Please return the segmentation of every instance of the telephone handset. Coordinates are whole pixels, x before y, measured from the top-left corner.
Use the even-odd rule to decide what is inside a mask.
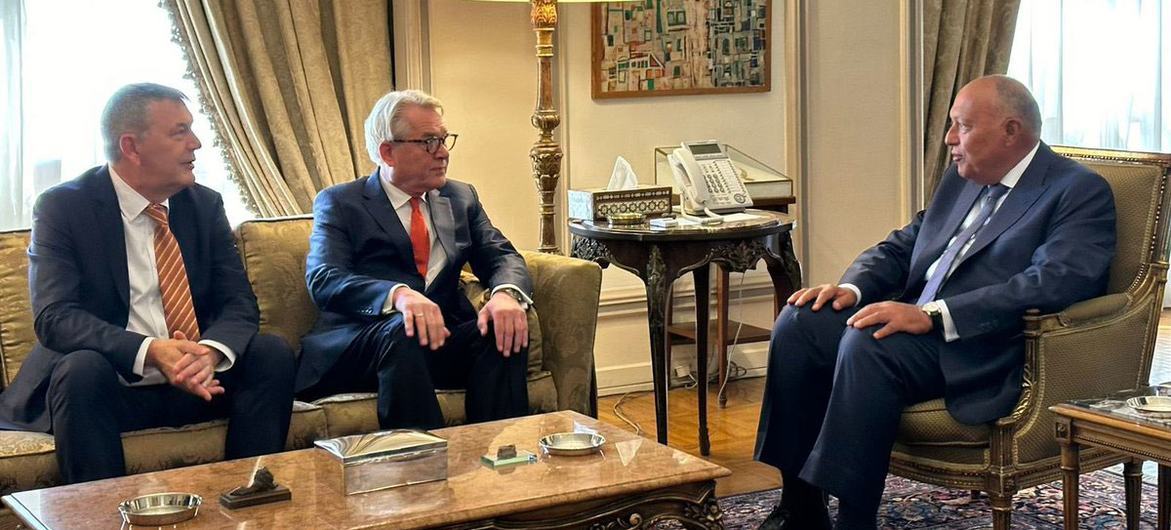
[[[675,179],[680,189],[681,199],[684,213],[692,215],[706,214],[715,216],[719,214],[739,212],[752,205],[752,201],[728,155],[716,140],[695,142],[684,142],[667,157]]]

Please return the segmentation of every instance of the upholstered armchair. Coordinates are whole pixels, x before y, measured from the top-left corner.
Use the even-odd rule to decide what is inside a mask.
[[[990,496],[994,529],[1007,530],[1010,526],[1013,495],[1019,490],[1061,479],[1060,450],[1055,438],[1055,417],[1047,410],[1052,405],[1074,399],[1095,397],[1148,383],[1168,268],[1166,251],[1168,195],[1166,191],[1171,155],[1062,147],[1053,148],[1057,152],[1073,158],[1095,170],[1108,181],[1115,196],[1117,215],[1117,253],[1112,263],[1107,294],[1074,305],[1057,314],[1042,315],[1033,310],[1024,317],[1026,347],[1023,389],[1020,401],[1010,415],[987,425],[969,426],[958,423],[947,413],[942,398],[905,408],[891,462],[892,474],[945,487],[985,492]],[[1088,472],[1125,461],[1127,489],[1136,488],[1142,475],[1138,463],[1104,450],[1086,448],[1081,451],[1081,469]]]

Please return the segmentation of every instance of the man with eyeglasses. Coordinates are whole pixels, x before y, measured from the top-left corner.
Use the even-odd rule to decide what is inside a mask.
[[[486,215],[473,186],[446,178],[449,155],[458,135],[448,133],[442,117],[442,103],[419,90],[392,91],[377,102],[365,123],[367,151],[378,168],[369,176],[321,191],[314,204],[314,225],[307,258],[306,279],[310,295],[321,312],[314,328],[302,339],[302,355],[295,385],[300,399],[311,400],[343,392],[376,391],[379,428],[439,428],[445,424],[434,389],[466,389],[465,409],[468,423],[520,416],[528,412],[526,380],[528,327],[525,311],[532,302],[532,284],[524,260]],[[489,289],[490,299],[478,313],[460,289],[459,274],[466,263]]]

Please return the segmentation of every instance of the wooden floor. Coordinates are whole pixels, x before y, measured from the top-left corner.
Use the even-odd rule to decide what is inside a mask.
[[[708,403],[711,455],[706,458],[731,470],[733,474],[717,482],[717,494],[723,496],[775,488],[781,485],[779,474],[773,467],[753,461],[752,457],[765,379],[760,377],[729,381],[727,408],[721,409],[716,404],[716,394],[713,388],[709,393]],[[677,388],[669,393],[669,446],[699,456],[697,426],[697,402],[695,389]],[[653,395],[648,391],[627,395],[620,405],[621,413],[641,426],[644,436],[655,440],[656,433]],[[1171,310],[1165,310],[1161,319],[1151,375],[1152,382],[1171,381]],[[599,397],[599,418],[605,422],[631,430],[636,430],[616,415],[615,406],[623,395]]]
[[[727,389],[727,407],[722,409],[716,405],[716,393],[714,389],[709,390],[708,407],[708,424],[711,443],[711,455],[706,458],[731,470],[733,474],[717,481],[717,495],[725,496],[780,487],[779,473],[775,468],[755,461],[752,458],[765,378],[759,377],[729,381]],[[696,389],[679,388],[669,391],[669,446],[699,456]],[[649,391],[628,394],[619,407],[623,415],[640,425],[644,436],[655,440],[656,432],[653,394]],[[599,418],[607,423],[636,431],[615,414],[615,405],[623,396],[606,396],[599,398]]]

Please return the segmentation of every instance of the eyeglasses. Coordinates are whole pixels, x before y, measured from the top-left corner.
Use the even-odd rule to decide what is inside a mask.
[[[412,143],[423,144],[424,148],[430,154],[435,154],[441,144],[449,151],[452,150],[458,137],[458,134],[444,134],[441,136],[431,136],[426,138],[413,140],[393,140],[392,143]]]

